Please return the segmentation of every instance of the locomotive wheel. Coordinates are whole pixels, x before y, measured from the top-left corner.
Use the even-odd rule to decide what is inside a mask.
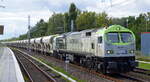
[[[106,66],[105,65],[101,65],[101,72],[104,74],[108,73],[106,71]]]

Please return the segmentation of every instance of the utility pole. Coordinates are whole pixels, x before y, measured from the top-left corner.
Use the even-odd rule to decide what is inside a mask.
[[[112,8],[112,0],[110,0],[110,4]]]
[[[4,29],[4,25],[0,25],[0,35],[3,34]],[[0,8],[5,8],[5,6],[1,5],[0,4]],[[2,2],[3,0],[0,1]]]
[[[147,29],[149,32],[149,21],[150,19],[148,17],[147,19]]]
[[[126,20],[126,26],[128,29],[128,17]]]
[[[150,18],[146,17],[146,32],[148,32],[148,25],[149,19]]]
[[[0,5],[0,8],[5,8],[5,6],[4,5]],[[3,0],[0,1],[3,2]]]
[[[1,8],[5,8],[5,6],[1,5],[0,6]]]
[[[71,20],[71,32],[75,31],[74,30],[74,20]]]
[[[146,33],[147,31],[147,17],[146,19]]]
[[[30,46],[30,37],[31,39],[30,34],[30,15],[28,15],[28,46]]]

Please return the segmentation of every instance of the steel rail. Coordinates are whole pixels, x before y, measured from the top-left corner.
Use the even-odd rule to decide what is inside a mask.
[[[50,80],[48,81],[55,82],[57,81],[54,79],[44,71],[34,63],[29,59],[23,55],[19,52],[20,54],[18,55],[20,55],[30,62],[31,64],[32,62],[32,66],[33,65],[40,71],[41,71],[42,74]],[[35,82],[33,80],[30,82]],[[31,75],[29,75],[30,77],[31,79]],[[28,74],[29,74],[29,73],[28,72]]]

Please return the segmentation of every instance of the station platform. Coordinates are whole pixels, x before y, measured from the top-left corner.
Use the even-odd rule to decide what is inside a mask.
[[[23,76],[21,72],[21,70],[15,56],[14,55],[14,54],[10,48],[6,47],[0,47],[0,82],[25,82]]]

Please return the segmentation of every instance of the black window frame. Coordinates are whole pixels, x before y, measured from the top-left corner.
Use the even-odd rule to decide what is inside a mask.
[[[86,32],[86,36],[91,36],[91,32]]]
[[[102,36],[99,36],[98,39],[98,43],[102,43],[103,41],[101,40],[103,40]]]
[[[95,47],[94,43],[91,43],[91,48],[94,49],[95,49]]]

